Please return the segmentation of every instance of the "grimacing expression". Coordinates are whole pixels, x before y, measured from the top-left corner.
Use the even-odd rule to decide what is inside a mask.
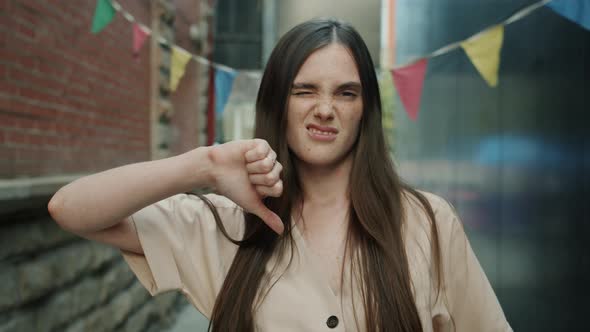
[[[336,165],[351,156],[351,150],[358,136],[360,122],[363,112],[362,87],[356,63],[349,50],[343,45],[336,43],[332,43],[313,52],[305,61],[299,70],[293,82],[287,104],[287,141],[290,148],[301,162],[315,166],[331,166]]]

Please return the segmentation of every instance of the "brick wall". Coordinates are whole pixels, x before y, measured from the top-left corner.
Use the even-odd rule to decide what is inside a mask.
[[[0,178],[12,178],[22,176],[40,176],[69,173],[87,173],[149,158],[149,45],[146,44],[138,60],[133,59],[131,53],[131,25],[119,14],[112,23],[99,34],[91,35],[90,28],[95,5],[94,0],[66,1],[15,0],[0,0]],[[119,2],[142,22],[149,26],[149,1],[128,0]]]

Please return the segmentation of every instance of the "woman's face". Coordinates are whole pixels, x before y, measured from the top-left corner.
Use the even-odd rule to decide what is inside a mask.
[[[295,77],[287,104],[288,119],[287,132],[287,141],[290,148],[302,162],[316,166],[333,166],[350,157],[352,147],[358,136],[359,126],[363,110],[362,89],[356,63],[345,47],[337,43],[333,43],[312,53],[306,60]]]

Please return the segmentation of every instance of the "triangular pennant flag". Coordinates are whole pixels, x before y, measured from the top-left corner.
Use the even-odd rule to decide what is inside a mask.
[[[561,15],[589,30],[590,30],[590,1],[586,0],[553,0],[546,5]]]
[[[98,0],[97,3],[94,15],[91,32],[97,34],[112,21],[115,15],[115,10],[110,0]]]
[[[171,63],[170,78],[170,85],[171,91],[175,91],[178,85],[180,80],[185,72],[186,66],[188,62],[192,56],[189,52],[177,46],[173,46],[172,49]]]
[[[238,72],[232,71],[228,71],[215,68],[215,110],[216,116],[221,117],[232,90],[233,83],[236,76]]]
[[[473,40],[468,40],[461,43],[461,46],[465,51],[471,61],[489,85],[493,87],[497,86],[498,80],[498,73],[500,61],[500,53],[503,41],[504,27],[503,25],[499,25],[475,37]]]
[[[401,68],[395,69],[391,71],[394,84],[401,100],[404,106],[406,112],[411,120],[415,121],[418,115],[424,80],[428,63],[427,59],[423,59]]]
[[[135,23],[133,25],[133,54],[136,58],[137,57],[139,53],[149,34],[149,32],[143,29],[139,24]]]

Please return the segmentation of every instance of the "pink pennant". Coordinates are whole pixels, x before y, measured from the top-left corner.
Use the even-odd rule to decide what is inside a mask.
[[[135,23],[133,25],[133,54],[136,58],[139,54],[139,53],[149,34],[149,33],[142,28],[139,24]]]
[[[423,59],[401,68],[392,70],[392,75],[395,86],[406,111],[411,120],[415,121],[417,119],[423,86],[427,65],[427,59]]]

